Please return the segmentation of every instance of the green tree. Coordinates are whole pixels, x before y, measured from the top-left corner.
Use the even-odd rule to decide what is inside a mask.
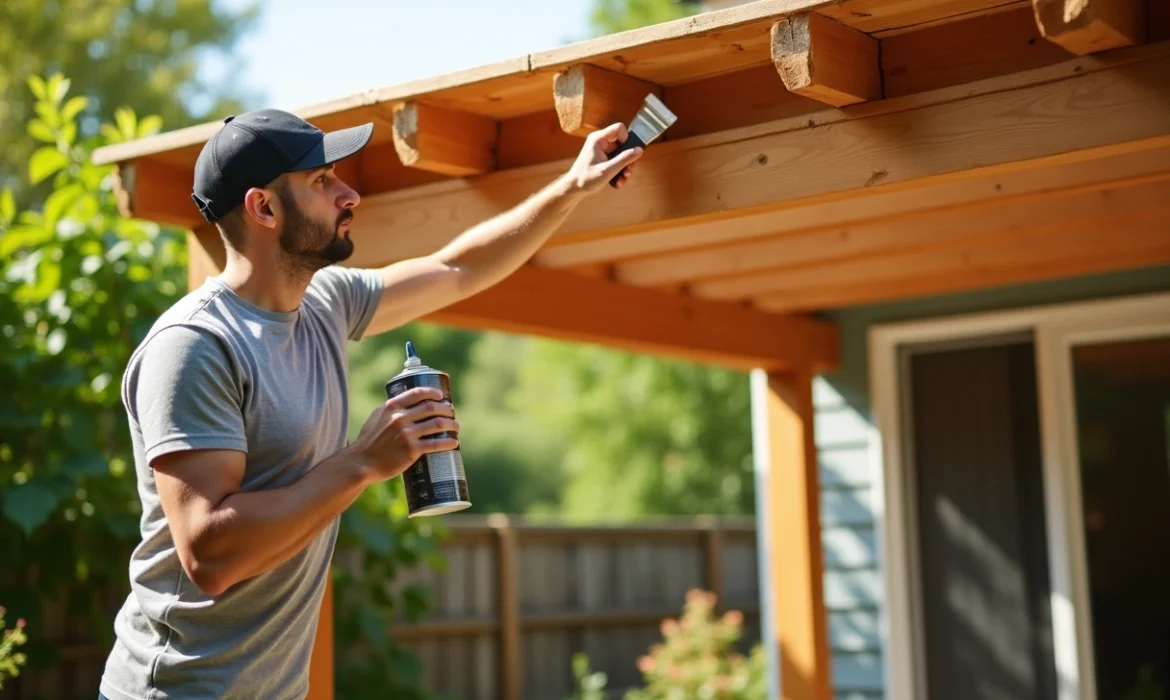
[[[197,76],[198,58],[210,54],[229,60],[236,40],[251,27],[257,13],[255,6],[234,11],[210,0],[5,0],[0,5],[0,143],[6,144],[0,156],[0,186],[12,187],[22,203],[39,197],[21,192],[27,183],[23,169],[32,147],[23,130],[35,113],[35,97],[24,88],[29,76],[59,73],[70,76],[72,92],[88,98],[85,109],[76,116],[80,137],[94,136],[101,121],[114,121],[116,108],[127,107],[140,114],[158,114],[170,128],[182,127],[238,108],[248,97],[229,85],[211,85]]]
[[[595,34],[602,35],[625,31],[677,19],[695,14],[699,9],[699,0],[595,0],[590,16],[590,25]]]
[[[513,409],[525,413],[528,424],[545,428],[566,450],[563,466],[566,480],[560,506],[561,516],[577,520],[632,520],[650,515],[745,514],[753,513],[754,487],[751,453],[749,384],[745,373],[613,350],[542,340],[526,356],[519,382],[509,397]]]

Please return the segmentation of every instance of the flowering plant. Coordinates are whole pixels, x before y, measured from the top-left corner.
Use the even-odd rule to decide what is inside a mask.
[[[22,618],[17,620],[15,628],[7,630],[4,616],[7,610],[0,606],[0,628],[3,632],[0,638],[0,689],[3,688],[5,679],[19,675],[19,667],[25,663],[26,658],[24,654],[14,652],[15,648],[23,644],[28,640],[25,631],[25,622]]]

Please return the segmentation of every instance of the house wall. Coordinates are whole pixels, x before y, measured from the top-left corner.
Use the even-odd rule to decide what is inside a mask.
[[[820,464],[822,539],[825,557],[824,586],[832,653],[834,694],[838,700],[870,700],[884,697],[883,650],[879,632],[879,605],[884,595],[875,536],[873,505],[882,495],[874,492],[869,460],[870,411],[867,332],[876,324],[1165,291],[1170,290],[1170,265],[1134,271],[1094,276],[847,309],[825,315],[841,327],[841,368],[835,373],[818,377],[814,382],[815,432]]]

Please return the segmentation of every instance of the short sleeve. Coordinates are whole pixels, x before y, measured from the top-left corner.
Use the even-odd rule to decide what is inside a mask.
[[[325,303],[331,312],[340,316],[348,338],[354,341],[360,340],[374,315],[381,297],[382,289],[381,274],[378,270],[340,267],[335,265],[320,269],[315,274],[306,293]]]
[[[240,385],[235,379],[231,362],[219,340],[206,331],[184,326],[165,328],[152,337],[136,359],[136,367],[131,368],[133,381],[127,393],[130,412],[140,427],[148,464],[161,455],[190,449],[231,449],[247,452],[247,446]]]

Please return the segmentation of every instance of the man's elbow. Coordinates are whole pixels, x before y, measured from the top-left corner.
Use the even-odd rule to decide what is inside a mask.
[[[187,578],[205,595],[213,597],[222,594],[234,583],[223,566],[192,556],[182,558],[181,563]]]

